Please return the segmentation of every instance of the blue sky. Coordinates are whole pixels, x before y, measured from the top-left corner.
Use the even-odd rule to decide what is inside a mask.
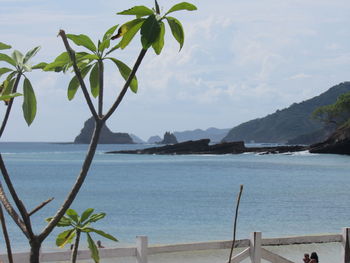
[[[350,79],[350,0],[222,0],[218,1],[202,0],[192,0],[199,10],[192,12],[178,12],[173,15],[181,20],[185,29],[185,44],[180,54],[176,42],[167,30],[166,46],[161,55],[157,57],[152,51],[147,54],[138,74],[139,84],[139,94],[128,93],[120,107],[107,123],[113,131],[133,133],[146,140],[153,135],[161,135],[166,131],[178,131],[210,127],[229,128],[251,119],[264,116],[295,102],[300,102],[322,93],[332,86]],[[9,44],[23,52],[39,44],[42,48],[34,62],[51,61],[60,53],[64,51],[61,39],[56,37],[59,29],[75,34],[87,34],[96,40],[112,25],[123,23],[127,18],[115,14],[134,5],[153,5],[153,1],[105,1],[77,0],[73,1],[29,0],[0,0],[0,15],[1,41]],[[66,98],[67,86],[71,75],[33,72],[29,76],[36,91],[38,103],[38,113],[34,122],[28,129],[22,116],[21,110],[22,98],[18,99],[3,137],[4,141],[72,141],[90,115],[80,91],[71,103]],[[111,68],[106,77],[108,103],[115,97],[122,83],[117,73]],[[140,49],[140,43],[138,39],[125,50],[114,55],[132,66]],[[165,11],[178,1],[158,1]],[[0,113],[3,117],[5,107],[1,105]]]

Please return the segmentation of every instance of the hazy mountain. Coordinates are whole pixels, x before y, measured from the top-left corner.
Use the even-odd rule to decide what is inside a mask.
[[[314,143],[323,139],[328,135],[325,130],[321,137],[320,134],[324,128],[321,122],[311,119],[311,113],[318,107],[334,103],[340,94],[350,91],[350,82],[344,82],[335,86],[318,96],[300,103],[293,103],[290,107],[280,110],[263,118],[255,119],[239,125],[231,129],[227,135],[223,140],[227,142],[234,141],[241,141],[250,142],[252,141],[264,143],[288,143],[288,141],[293,141],[293,143],[306,143],[305,139],[308,138],[307,143]],[[304,139],[303,141],[297,142],[296,138]]]
[[[142,144],[146,142],[144,141],[140,138],[137,136],[133,134],[129,134],[132,139],[134,143],[138,144]]]
[[[162,139],[160,136],[156,135],[157,136],[152,136],[147,140],[147,144],[148,143],[152,144],[157,143],[163,140]]]
[[[230,129],[225,129],[209,128],[205,130],[200,129],[190,130],[179,132],[174,132],[174,134],[179,142],[182,142],[191,140],[210,139],[212,143],[215,142],[219,142],[226,136]]]

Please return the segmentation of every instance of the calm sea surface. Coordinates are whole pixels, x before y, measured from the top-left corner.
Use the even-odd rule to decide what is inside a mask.
[[[120,244],[134,243],[136,235],[148,235],[150,243],[169,243],[231,239],[234,208],[236,197],[240,184],[244,184],[244,191],[241,202],[238,226],[238,238],[247,238],[252,231],[262,231],[264,237],[325,233],[340,233],[342,227],[350,226],[350,157],[337,155],[315,155],[307,153],[272,155],[243,154],[239,155],[200,155],[178,156],[134,155],[108,155],[103,153],[109,150],[141,148],[146,146],[134,145],[102,145],[98,149],[93,165],[85,183],[72,207],[80,212],[92,206],[98,212],[106,212],[108,217],[95,224],[95,228],[103,230],[114,235],[120,240]],[[0,143],[0,149],[19,195],[30,210],[48,198],[55,197],[54,201],[31,217],[37,232],[45,226],[44,218],[52,215],[60,205],[73,184],[80,169],[87,145],[36,143]],[[28,250],[27,242],[24,236],[7,216],[9,232],[15,250]],[[54,248],[56,231],[44,243],[44,248]],[[115,245],[101,238],[103,244],[110,246]],[[4,243],[0,238],[0,247],[3,252]]]

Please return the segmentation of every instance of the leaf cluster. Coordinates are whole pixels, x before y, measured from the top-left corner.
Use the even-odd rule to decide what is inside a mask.
[[[118,34],[111,38],[114,39],[121,37],[121,41],[118,44],[122,50],[130,43],[138,31],[140,30],[142,47],[145,49],[152,47],[158,56],[161,52],[164,45],[165,27],[164,20],[166,20],[173,36],[179,44],[181,50],[183,46],[185,37],[183,28],[181,22],[168,14],[182,10],[192,11],[197,9],[195,5],[185,2],[178,3],[172,7],[163,15],[161,14],[159,6],[156,0],[155,1],[155,8],[151,9],[145,6],[136,6],[118,13],[120,15],[131,15],[136,16],[136,18],[123,24],[118,30]]]
[[[36,114],[37,106],[36,97],[32,86],[30,81],[24,73],[30,72],[34,69],[38,69],[41,68],[39,64],[34,66],[31,65],[30,61],[37,53],[40,49],[40,47],[36,47],[28,51],[24,56],[19,50],[14,50],[10,56],[4,53],[0,53],[0,61],[1,61],[7,64],[7,67],[0,67],[0,77],[4,76],[5,78],[0,85],[0,100],[4,101],[6,106],[9,105],[10,101],[14,98],[19,96],[23,96],[23,102],[22,106],[24,118],[29,126],[34,120]],[[21,76],[24,76],[23,87],[23,94],[17,92],[17,89]],[[11,46],[4,43],[0,42],[0,50],[11,49]]]
[[[94,208],[88,208],[79,216],[77,212],[73,209],[68,209],[65,216],[61,218],[56,227],[70,227],[70,229],[64,231],[59,234],[56,239],[56,245],[62,249],[67,243],[72,243],[77,236],[77,232],[86,233],[88,245],[91,252],[91,255],[95,262],[99,262],[99,255],[97,247],[91,236],[91,233],[94,233],[116,242],[118,241],[115,237],[101,230],[96,229],[91,227],[91,223],[94,223],[104,218],[107,215],[104,213],[94,213]],[[45,220],[49,222],[53,219],[50,217]]]
[[[100,73],[103,69],[103,60],[110,60],[117,68],[122,77],[126,80],[130,74],[131,70],[125,63],[113,57],[109,56],[112,52],[119,48],[118,45],[111,46],[111,38],[118,26],[119,25],[115,25],[107,30],[103,36],[102,40],[98,40],[97,45],[93,42],[89,36],[82,34],[77,35],[73,34],[66,34],[67,38],[71,40],[75,45],[83,47],[87,50],[86,51],[80,52],[76,52],[72,51],[80,72],[83,79],[89,74],[90,91],[93,97],[95,98],[99,96],[100,86],[100,78],[104,77]],[[73,64],[71,56],[67,51],[57,56],[54,61],[48,64],[43,64],[43,71],[67,72],[68,70],[72,70]],[[68,87],[67,94],[69,100],[73,99],[80,85],[79,81],[76,75],[70,80]],[[135,76],[130,83],[130,87],[133,92],[136,93],[138,89],[138,84],[137,79]]]

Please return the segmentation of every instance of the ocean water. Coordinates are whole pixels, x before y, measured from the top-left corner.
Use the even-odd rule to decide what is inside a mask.
[[[80,212],[90,207],[95,208],[97,212],[107,212],[107,217],[98,222],[93,226],[117,237],[120,242],[116,243],[97,237],[107,247],[134,244],[136,235],[148,235],[150,244],[191,242],[217,240],[229,240],[232,236],[232,225],[236,198],[240,184],[244,185],[238,221],[238,238],[247,238],[252,231],[262,231],[264,237],[328,233],[340,233],[342,227],[350,226],[350,157],[338,155],[319,155],[306,152],[290,154],[268,155],[247,154],[233,155],[173,155],[169,156],[147,155],[107,155],[105,151],[121,149],[135,149],[143,146],[137,145],[100,145],[86,181],[72,207]],[[32,216],[35,232],[40,231],[45,225],[44,218],[53,215],[67,195],[79,172],[87,149],[85,145],[38,143],[0,143],[0,149],[19,196],[30,210],[51,197],[56,198],[51,203]],[[6,217],[12,243],[16,251],[28,251],[27,240],[17,227]],[[45,249],[55,248],[55,236],[64,229],[56,229],[43,244]],[[3,240],[0,238],[0,251],[4,250]]]

